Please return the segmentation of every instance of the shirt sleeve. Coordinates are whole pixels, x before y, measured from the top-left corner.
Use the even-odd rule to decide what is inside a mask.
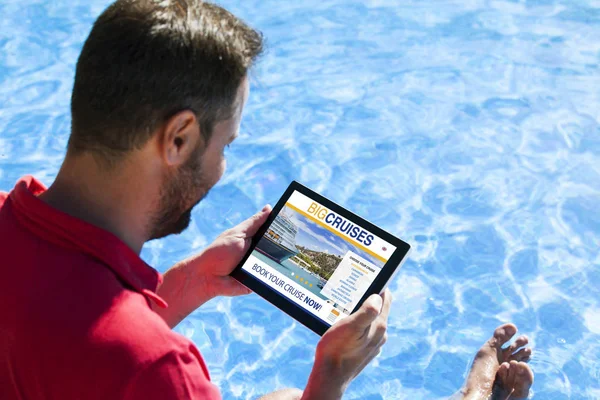
[[[209,378],[196,358],[191,354],[180,353],[173,351],[165,355],[141,369],[128,384],[123,400],[186,400],[190,399],[215,400],[222,400],[218,388],[210,382]]]

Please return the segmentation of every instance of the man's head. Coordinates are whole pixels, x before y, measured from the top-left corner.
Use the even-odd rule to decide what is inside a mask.
[[[69,156],[88,153],[107,169],[118,168],[133,152],[141,150],[151,142],[156,148],[150,163],[159,160],[162,168],[161,194],[148,229],[153,238],[183,231],[189,222],[191,209],[222,176],[225,166],[223,150],[236,136],[248,91],[247,72],[262,50],[262,36],[221,7],[198,0],[118,0],[105,10],[95,23],[78,60],[72,98],[72,130],[68,146]]]

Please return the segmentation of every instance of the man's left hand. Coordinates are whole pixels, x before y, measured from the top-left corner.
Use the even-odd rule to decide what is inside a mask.
[[[258,213],[234,227],[224,232],[202,252],[175,265],[165,273],[163,281],[157,292],[170,306],[166,309],[160,309],[154,306],[155,311],[162,316],[172,328],[176,325],[191,312],[212,298],[218,296],[235,296],[248,294],[252,292],[229,275],[238,264],[249,248],[253,237],[266,220],[272,208],[268,204]]]

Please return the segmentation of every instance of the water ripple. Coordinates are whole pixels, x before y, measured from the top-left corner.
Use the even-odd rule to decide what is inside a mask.
[[[460,388],[473,354],[499,323],[513,320],[532,341],[536,352],[531,364],[536,376],[532,399],[600,399],[600,255],[600,91],[600,4],[597,0],[451,1],[344,0],[291,2],[223,0],[224,5],[264,32],[270,48],[251,77],[252,89],[240,137],[227,152],[228,173],[194,211],[192,227],[179,236],[149,243],[141,255],[161,271],[206,245],[221,232],[248,217],[268,202],[274,203],[292,178],[307,184],[408,241],[415,247],[401,274],[390,284],[395,299],[390,318],[388,343],[381,354],[348,389],[347,399],[441,399]],[[31,173],[49,184],[58,170],[70,130],[69,101],[75,62],[92,22],[109,0],[4,0],[0,6],[0,189],[8,190],[21,175]],[[199,346],[225,399],[252,398],[284,386],[304,386],[312,364],[318,337],[253,294],[242,299],[215,299],[191,315],[176,329]]]

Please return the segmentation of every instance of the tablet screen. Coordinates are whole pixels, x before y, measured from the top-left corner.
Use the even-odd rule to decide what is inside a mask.
[[[243,265],[242,269],[329,325],[350,314],[397,248],[381,238],[329,209],[298,191],[294,191],[263,235],[258,241],[255,248]]]

